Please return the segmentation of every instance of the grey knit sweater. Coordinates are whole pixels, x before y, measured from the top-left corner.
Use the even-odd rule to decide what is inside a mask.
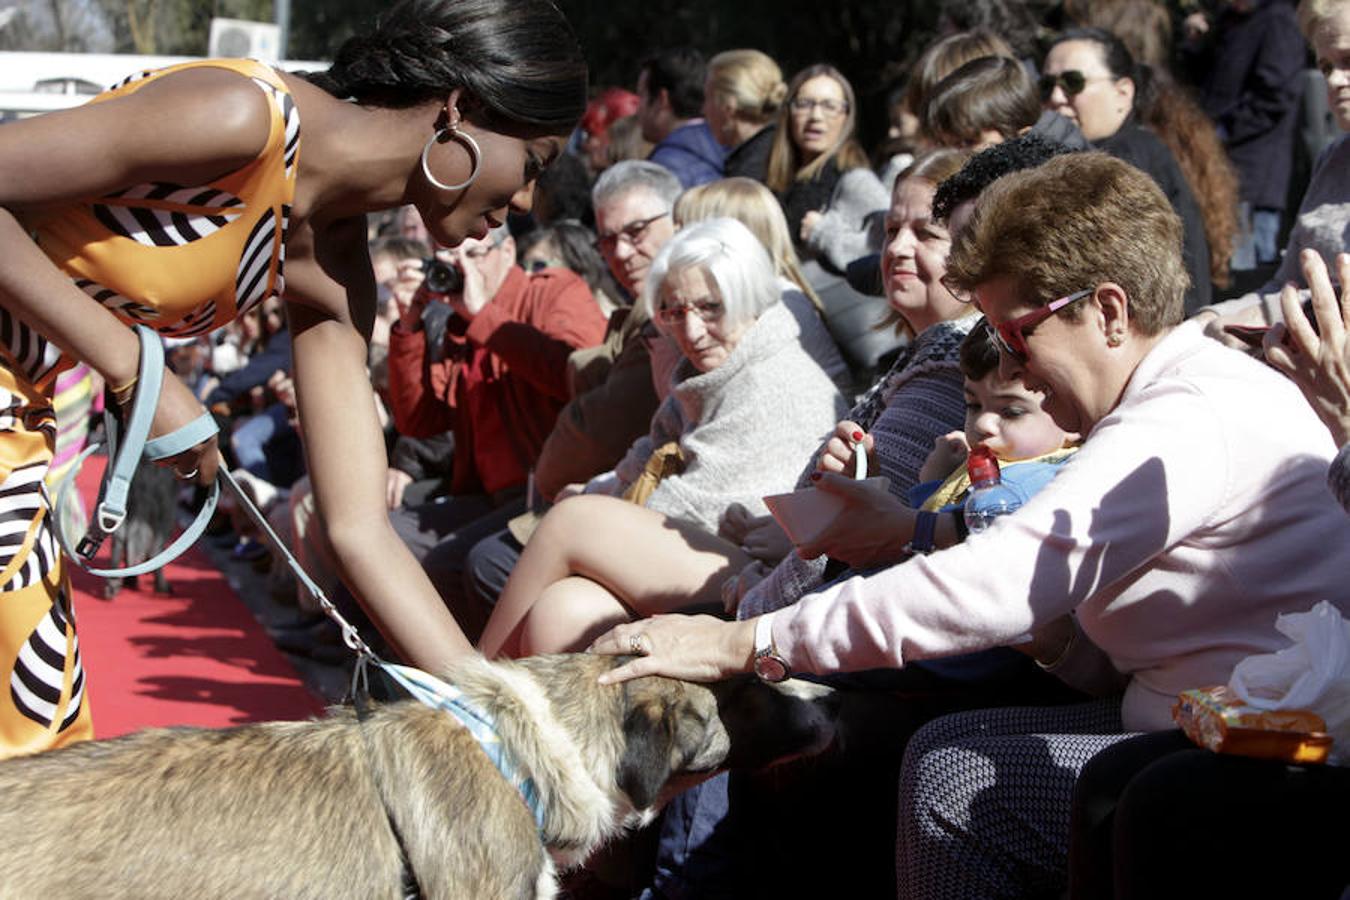
[[[761,497],[791,489],[805,459],[831,431],[846,407],[843,397],[822,368],[801,345],[798,324],[786,306],[776,302],[763,312],[721,367],[699,374],[686,360],[675,368],[673,389],[654,415],[649,434],[637,440],[614,471],[623,487],[639,476],[653,449],[677,439],[686,462],[682,474],[664,478],[647,501],[648,508],[715,533],[725,507],[736,501],[760,515],[765,511]]]
[[[959,368],[959,345],[979,317],[973,315],[931,326],[903,351],[887,374],[863,396],[847,417],[872,434],[879,471],[890,479],[889,492],[903,500],[918,481],[918,473],[938,436],[963,427],[965,414],[963,381]],[[791,604],[821,585],[826,559],[803,560],[794,550],[769,575],[746,594],[738,610],[738,618],[748,618]],[[817,446],[796,486],[806,487],[817,453],[824,447]]]
[[[852,261],[879,250],[883,232],[881,222],[890,203],[890,194],[875,173],[865,166],[844,171],[837,184],[828,205],[806,242],[817,257],[826,259],[838,272],[843,272]]]

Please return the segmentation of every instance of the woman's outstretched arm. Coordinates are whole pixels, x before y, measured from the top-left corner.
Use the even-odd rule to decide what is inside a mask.
[[[486,627],[478,648],[489,658],[520,655],[522,629],[528,617],[562,612],[544,609],[545,604],[566,605],[567,633],[581,634],[590,630],[592,616],[597,622],[615,616],[616,602],[631,617],[701,606],[721,608],[720,587],[728,576],[740,570],[750,559],[740,548],[692,525],[673,520],[629,502],[605,496],[585,495],[567,499],[551,509],[530,539]],[[541,652],[546,646],[535,627],[529,649]],[[562,584],[578,575],[604,590],[597,592],[592,585]]]
[[[292,337],[299,418],[316,504],[346,582],[387,638],[407,661],[430,672],[438,672],[473,649],[423,570],[389,523],[385,495],[387,457],[366,366],[366,339],[374,314],[374,283],[366,253],[364,218],[360,217],[328,227],[313,248],[300,240],[291,246],[287,262],[288,314]]]

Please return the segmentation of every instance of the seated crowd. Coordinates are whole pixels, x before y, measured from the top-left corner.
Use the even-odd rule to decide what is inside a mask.
[[[1065,26],[1034,59],[1025,35],[959,30],[930,45],[892,96],[893,134],[872,160],[858,142],[858,95],[839,69],[821,62],[787,77],[762,51],[667,49],[644,60],[632,87],[599,91],[565,157],[538,184],[533,213],[452,249],[434,249],[410,207],[372,225],[371,248],[381,300],[369,358],[389,441],[388,514],[466,632],[490,658],[562,651],[635,652],[615,679],[655,672],[702,680],[746,671],[765,652],[845,695],[843,746],[776,773],[721,775],[675,798],[621,876],[598,862],[577,896],[1156,897],[1196,885],[1246,894],[1264,878],[1198,860],[1281,858],[1286,895],[1337,897],[1350,878],[1343,852],[1350,772],[1206,756],[1179,736],[1168,712],[1179,691],[1225,683],[1237,661],[1283,647],[1274,619],[1325,600],[1350,613],[1350,486],[1350,398],[1347,136],[1320,148],[1301,202],[1285,210],[1300,133],[1299,75],[1314,57],[1337,125],[1350,131],[1350,0],[1225,4],[1213,20],[1191,20],[1174,53],[1158,51],[1157,19],[1064,5]],[[229,455],[341,609],[360,616],[317,529],[298,450],[284,321],[266,305],[224,334],[174,348],[177,369],[229,427]],[[972,535],[961,514],[975,448],[993,451],[1025,505]],[[763,498],[809,489],[836,509],[790,537]],[[340,636],[315,610],[315,627],[287,638],[290,651],[343,659]],[[1242,803],[1296,822],[1341,813],[1332,834],[1296,833]],[[240,556],[261,552],[238,522]],[[1158,834],[1194,841],[1196,860]]]

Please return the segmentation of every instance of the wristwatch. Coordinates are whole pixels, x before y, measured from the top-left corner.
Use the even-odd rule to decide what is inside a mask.
[[[938,521],[938,513],[920,510],[916,515],[914,532],[912,538],[904,549],[912,555],[929,554],[935,549],[935,534]]]
[[[763,681],[770,683],[778,683],[783,681],[791,674],[786,660],[774,651],[772,637],[772,613],[756,618],[753,666],[754,673]]]

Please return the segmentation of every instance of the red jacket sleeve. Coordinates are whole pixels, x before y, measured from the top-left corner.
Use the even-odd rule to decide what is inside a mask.
[[[497,294],[469,324],[465,337],[472,343],[484,347],[497,357],[515,374],[546,395],[561,401],[568,401],[567,360],[574,350],[599,344],[604,338],[607,322],[585,281],[570,271],[553,268],[532,277],[514,267]]]
[[[413,437],[429,437],[450,430],[454,424],[454,385],[457,371],[449,361],[425,368],[425,334],[420,330],[411,333],[397,323],[391,330],[388,360],[390,405],[396,429],[399,433]]]

